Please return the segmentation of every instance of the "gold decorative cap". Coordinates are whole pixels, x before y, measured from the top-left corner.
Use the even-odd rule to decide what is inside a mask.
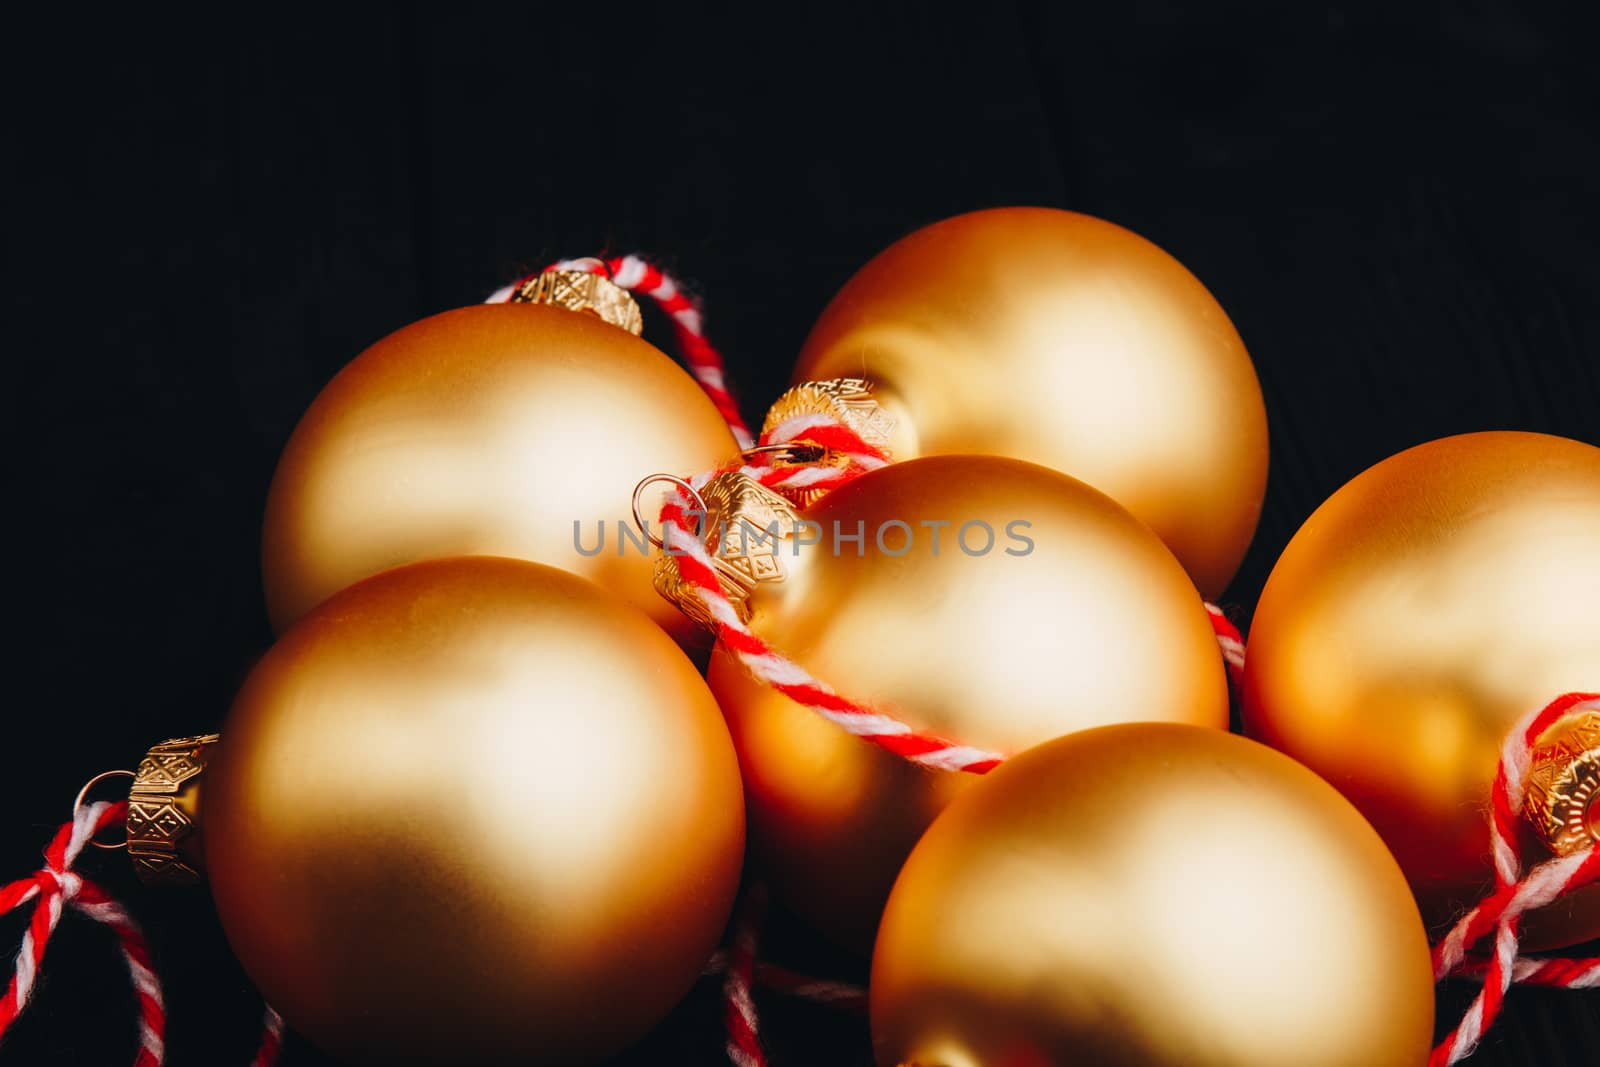
[[[531,276],[513,291],[509,302],[545,304],[593,315],[614,326],[624,329],[637,336],[642,333],[643,323],[639,307],[630,294],[603,274],[572,270],[550,270]]]
[[[781,558],[786,545],[790,545],[803,520],[788,500],[740,472],[717,474],[700,493],[704,540],[723,591],[743,622],[751,616],[750,597],[757,585],[782,581],[788,575]],[[702,600],[681,575],[677,555],[663,549],[654,566],[655,590],[698,623],[714,629],[716,624]]]
[[[1600,732],[1600,711],[1590,711],[1568,718],[1534,751],[1525,800],[1527,815],[1541,839],[1556,856],[1567,856],[1600,843]]]
[[[128,852],[140,881],[154,885],[190,885],[200,882],[204,868],[197,825],[200,780],[219,734],[170,739],[152,747],[140,762],[130,793],[126,823]]]
[[[781,395],[768,411],[761,432],[766,434],[791,418],[812,415],[826,415],[853,430],[864,442],[886,451],[895,422],[873,397],[871,381],[858,378],[841,378],[805,382],[791,388]],[[800,507],[808,507],[826,493],[826,489],[790,489],[790,499]],[[842,467],[849,462],[847,457],[829,453],[821,460],[823,464]]]

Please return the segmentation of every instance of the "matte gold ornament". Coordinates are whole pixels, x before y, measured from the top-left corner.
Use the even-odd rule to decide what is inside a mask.
[[[252,672],[234,706],[205,776],[206,861],[219,915],[243,967],[293,1028],[336,1055],[365,1063],[587,1063],[599,1061],[642,1035],[688,991],[716,946],[740,877],[744,825],[736,757],[712,695],[680,649],[644,616],[569,573],[519,560],[477,558],[434,561],[394,570],[344,590],[291,628]]]
[[[1564,692],[1595,690],[1600,672],[1600,450],[1577,441],[1533,433],[1495,432],[1444,438],[1401,452],[1356,477],[1318,508],[1285,550],[1266,585],[1250,633],[1244,692],[1247,732],[1301,760],[1341,789],[1384,835],[1411,881],[1431,926],[1438,927],[1478,900],[1492,885],[1487,811],[1501,744],[1516,720]],[[1600,892],[1590,887],[1524,919],[1529,947],[1554,947],[1600,936]],[[1541,785],[1583,782],[1579,745],[1565,765],[1545,759],[1535,771]],[[1528,814],[1537,825],[1552,794],[1535,788]]]
[[[925,732],[979,748],[1010,753],[1067,732],[1131,718],[1168,719],[1225,728],[1229,709],[1222,663],[1203,604],[1184,571],[1157,537],[1108,497],[1054,470],[997,456],[939,456],[899,463],[861,476],[802,512],[743,475],[724,475],[706,488],[708,538],[725,590],[755,633],[839,691]],[[734,658],[718,648],[708,674],[739,749],[754,839],[785,902],[836,940],[865,952],[898,867],[933,816],[975,779],[972,775],[924,770],[845,732],[747,674]],[[657,585],[692,610],[671,556],[662,556]]]
[[[648,550],[621,540],[631,487],[653,470],[711,470],[737,452],[737,445],[714,406],[689,375],[658,349],[591,314],[563,307],[511,304],[470,307],[432,316],[383,338],[345,367],[317,397],[284,449],[269,496],[263,538],[263,569],[268,608],[280,630],[337,590],[378,571],[416,560],[468,554],[503,555],[545,563],[588,577],[650,615],[677,637],[688,640],[694,628],[651,593]]]
[[[1220,594],[1241,562],[1260,514],[1267,470],[1267,428],[1261,391],[1247,352],[1225,313],[1197,278],[1157,246],[1114,224],[1076,213],[1041,208],[1003,208],[960,215],[921,229],[884,250],[850,279],[823,312],[800,353],[793,380],[866,379],[891,428],[887,442],[896,459],[943,453],[992,453],[1061,469],[1107,493],[1160,534],[1208,598]]]
[[[873,960],[870,1017],[880,1067],[1012,1067],[1018,1065],[1125,1067],[1424,1067],[1430,1052],[1434,1005],[1429,944],[1404,878],[1377,834],[1334,789],[1288,758],[1241,737],[1182,725],[1132,723],[1083,732],[1030,750],[1000,766],[942,814],[914,850],[889,899]]]

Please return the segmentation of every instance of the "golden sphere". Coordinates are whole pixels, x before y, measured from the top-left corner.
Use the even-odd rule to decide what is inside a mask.
[[[750,628],[840,692],[873,705],[917,728],[964,744],[1010,753],[1074,730],[1131,719],[1174,720],[1226,729],[1229,702],[1221,657],[1202,602],[1186,574],[1159,539],[1111,499],[1073,478],[1037,465],[993,456],[940,456],[907,461],[865,475],[826,496],[803,514],[826,531],[824,543],[782,563],[792,571],[784,581],[756,587]],[[719,648],[708,678],[728,719],[743,770],[753,840],[786,903],[838,942],[867,952],[893,879],[921,833],[947,802],[978,779],[971,774],[925,770],[851,735],[761,683]],[[962,550],[962,525],[981,521],[996,534],[992,551],[974,556]],[[862,554],[849,542],[832,552],[834,523],[847,534],[865,531]],[[1034,547],[1027,555],[1006,528],[1020,519]],[[987,537],[973,525],[964,542],[977,551]],[[926,523],[944,522],[937,548]]]
[[[872,960],[871,1019],[877,1062],[884,1067],[1003,1067],[1051,1064],[1060,1067],[1423,1067],[1429,1057],[1434,1007],[1429,944],[1404,878],[1374,830],[1327,784],[1279,753],[1235,735],[1174,724],[1126,724],[1087,731],[1040,746],[1003,765],[944,812],[917,846],[893,889]]]
[[[696,472],[715,468],[738,450],[725,423],[692,378],[663,353],[629,333],[586,314],[531,304],[473,306],[429,317],[391,334],[364,351],[324,388],[300,422],[282,454],[270,491],[263,533],[263,574],[269,613],[280,631],[322,600],[355,581],[405,562],[459,555],[499,555],[545,563],[585,576],[645,612],[681,640],[695,631],[652,593],[648,553],[621,542],[619,526],[629,525],[630,495],[640,478],[660,470]],[[582,544],[593,549],[602,519],[607,526],[603,551],[588,557],[576,549],[574,523],[582,523]]]
[[[1262,396],[1250,359],[1230,320],[1207,289],[1175,259],[1133,232],[1089,216],[1048,208],[1003,208],[960,215],[921,229],[886,249],[853,276],[827,307],[801,350],[794,381],[865,376],[896,425],[889,445],[896,458],[954,452],[1002,454],[1063,470],[1110,495],[1160,534],[1208,598],[1221,594],[1244,556],[1260,514],[1268,465],[1267,427]]]
[[[1250,632],[1244,692],[1246,731],[1297,759],[1333,783],[1368,817],[1393,849],[1435,928],[1480,899],[1492,883],[1487,812],[1501,744],[1517,718],[1565,692],[1600,688],[1600,450],[1576,441],[1534,433],[1492,432],[1446,438],[1415,447],[1379,463],[1341,488],[1309,518],[1281,556],[1265,588]],[[1600,892],[1589,890],[1525,920],[1530,945],[1554,945],[1600,937]]]
[[[339,1057],[374,1063],[590,1063],[641,1037],[688,991],[716,946],[740,879],[744,825],[736,757],[712,695],[680,649],[644,616],[581,579],[549,567],[509,559],[461,558],[413,564],[361,582],[327,601],[286,632],[248,678],[232,710],[205,785],[206,858],[219,916],[243,967],[292,1027]]]

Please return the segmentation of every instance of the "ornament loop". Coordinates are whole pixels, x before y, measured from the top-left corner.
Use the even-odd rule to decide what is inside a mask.
[[[661,473],[647,476],[636,485],[632,497],[632,513],[635,524],[655,549],[664,549],[665,544],[661,537],[651,531],[648,522],[643,516],[641,510],[642,497],[646,488],[657,482],[669,482],[690,496],[701,517],[706,514],[706,504],[703,498],[690,482],[675,475]]]
[[[769,410],[762,428],[763,435],[775,432],[789,419],[824,416],[854,431],[866,444],[879,449],[887,449],[894,426],[894,419],[879,404],[874,395],[874,383],[864,378],[837,378],[802,382],[781,394]]]
[[[741,458],[748,461],[760,456],[769,455],[780,455],[779,462],[785,465],[806,465],[824,462],[830,454],[830,450],[822,446],[805,442],[790,442],[754,446],[741,452]]]
[[[581,271],[587,273],[603,275],[606,279],[614,281],[615,273],[611,264],[602,258],[594,256],[586,256],[563,261],[557,265],[547,269],[543,273],[548,273],[559,270]]]
[[[79,791],[74,801],[72,809],[72,817],[75,822],[78,818],[90,790],[101,782],[117,777],[138,778],[134,771],[117,769],[100,773],[88,780]],[[121,842],[103,843],[91,838],[88,843],[97,848],[114,851],[127,848],[128,840],[126,836]]]
[[[697,577],[686,578],[679,558],[692,553],[666,549],[657,559],[653,581],[657,591],[695,621],[715,631],[726,620],[705,601],[705,592],[722,600],[745,623],[751,615],[750,596],[759,584],[781,582],[787,575],[780,548],[800,526],[803,519],[786,498],[741,470],[717,472],[695,496],[702,517],[697,530],[690,532],[684,523],[678,528],[701,541],[699,564],[715,573],[715,587],[707,585],[703,568]]]

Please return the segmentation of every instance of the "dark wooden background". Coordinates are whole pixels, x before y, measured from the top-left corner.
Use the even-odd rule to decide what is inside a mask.
[[[256,529],[275,456],[301,410],[334,371],[372,339],[425,314],[472,301],[522,270],[560,256],[641,249],[696,283],[752,418],[779,390],[810,320],[851,270],[896,236],[948,214],[999,204],[1055,204],[1107,217],[1155,239],[1197,272],[1230,312],[1257,361],[1273,424],[1273,474],[1258,542],[1227,600],[1246,613],[1281,547],[1307,514],[1348,477],[1398,449],[1452,431],[1532,428],[1600,442],[1600,161],[1593,15],[1540,0],[1388,6],[1137,3],[986,4],[940,12],[920,3],[809,6],[805,16],[546,4],[424,9],[401,6],[289,15],[269,6],[187,16],[74,8],[43,22],[11,16],[4,42],[9,456],[7,803],[0,858],[19,875],[90,773],[127,764],[154,738],[215,726],[242,674],[269,639],[258,587]],[[246,1062],[259,1008],[200,895],[143,893],[109,859],[95,863],[147,926],[170,991],[172,1067]],[[115,1064],[132,1048],[132,1003],[104,933],[68,918],[33,1011],[0,1048],[3,1064]],[[1520,992],[1476,1063],[1575,1067],[1600,1060],[1600,997]],[[864,1027],[819,1008],[766,1001],[774,1065],[867,1064]],[[717,999],[708,985],[630,1063],[718,1064]],[[771,936],[773,958],[846,975],[853,969],[780,920]],[[325,1062],[294,1044],[285,1067]],[[11,917],[0,936],[8,954],[22,927]]]

